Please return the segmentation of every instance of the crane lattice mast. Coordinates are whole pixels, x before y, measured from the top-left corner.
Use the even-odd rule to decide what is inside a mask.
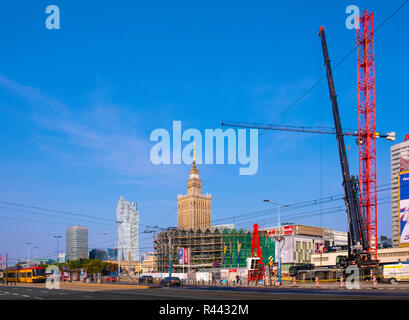
[[[359,18],[359,25],[357,29],[357,52],[358,86],[358,130],[359,152],[359,169],[360,195],[361,208],[365,222],[365,227],[369,245],[368,253],[371,253],[373,259],[377,259],[377,186],[376,163],[376,139],[374,135],[376,131],[375,96],[375,75],[374,52],[374,34],[373,13],[365,10]]]

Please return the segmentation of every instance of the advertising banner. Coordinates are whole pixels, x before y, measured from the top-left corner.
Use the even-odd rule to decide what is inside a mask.
[[[182,248],[178,250],[178,254],[179,264],[183,264],[184,249]]]
[[[184,248],[184,264],[189,264],[189,248]]]
[[[239,265],[240,259],[240,255],[242,243],[243,242],[239,241],[238,242],[237,246],[238,244],[237,251],[238,251],[237,258],[237,265]]]
[[[287,237],[282,241],[280,241],[281,247],[281,259],[282,263],[292,263],[294,259],[293,255],[294,255],[293,241],[293,237]],[[279,257],[278,252],[279,254],[278,248],[279,242],[276,242],[275,251],[276,257]]]
[[[226,252],[227,252],[227,243],[224,244],[223,256],[222,265],[224,265]]]
[[[409,246],[409,221],[408,223],[409,217],[409,170],[404,172],[400,172],[398,180],[399,180],[399,207],[400,211],[399,220],[400,230],[399,245],[402,246]]]

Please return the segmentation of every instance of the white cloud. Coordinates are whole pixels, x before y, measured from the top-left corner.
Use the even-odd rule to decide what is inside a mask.
[[[46,136],[39,146],[42,150],[47,150],[62,161],[67,161],[75,165],[82,165],[102,168],[117,176],[116,181],[131,183],[149,183],[153,175],[161,176],[166,175],[173,175],[178,169],[174,166],[156,166],[150,163],[150,153],[151,143],[148,137],[138,132],[137,127],[147,121],[137,112],[129,111],[129,107],[125,108],[108,102],[104,102],[104,98],[95,94],[89,95],[97,101],[90,101],[89,105],[80,111],[70,109],[57,99],[50,97],[31,87],[23,85],[0,75],[0,84],[11,93],[20,97],[29,102],[31,107],[35,107],[31,112],[33,121],[40,127],[60,134],[64,137],[62,143],[69,146],[61,145],[61,140],[56,141]],[[164,183],[172,183],[171,179],[165,179]],[[76,150],[80,152],[71,153],[67,150]]]

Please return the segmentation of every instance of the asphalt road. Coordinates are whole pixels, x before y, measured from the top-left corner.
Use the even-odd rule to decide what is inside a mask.
[[[288,288],[235,288],[219,287],[211,289],[207,288],[138,288],[133,289],[131,285],[123,288],[114,285],[101,288],[96,285],[92,286],[83,286],[72,284],[69,286],[61,286],[61,289],[46,289],[44,285],[22,284],[15,286],[0,286],[0,300],[279,300],[298,299],[338,300],[345,299],[349,300],[362,299],[375,299],[379,300],[396,299],[402,299],[409,300],[409,287],[404,285],[387,286],[376,289],[349,290],[337,288],[329,289],[308,287]]]

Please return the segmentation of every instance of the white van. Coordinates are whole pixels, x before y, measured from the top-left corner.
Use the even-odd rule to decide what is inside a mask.
[[[398,262],[400,263],[391,264],[387,264],[383,266],[383,280],[388,281],[393,284],[399,281],[409,281],[409,262]]]

